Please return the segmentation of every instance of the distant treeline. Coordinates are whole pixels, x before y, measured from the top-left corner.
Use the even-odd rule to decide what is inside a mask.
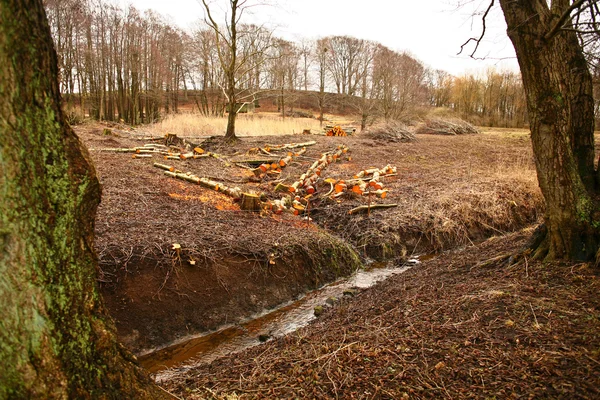
[[[341,105],[347,113],[358,114],[364,127],[376,120],[409,120],[431,107],[441,107],[458,116],[480,125],[520,127],[527,124],[525,98],[519,73],[491,70],[475,75],[453,76],[443,71],[428,68],[408,53],[394,51],[378,43],[346,36],[331,36],[312,41],[290,42],[274,36],[272,32],[260,27],[245,25],[239,30],[238,49],[241,61],[236,68],[240,106],[254,104],[260,99],[271,98],[283,115],[292,108],[311,104],[314,112],[321,114]],[[226,111],[226,99],[222,89],[225,76],[222,70],[214,32],[204,24],[192,32],[184,32],[153,12],[142,13],[133,7],[125,9],[102,1],[72,0],[45,0],[46,8],[58,55],[61,90],[67,102],[67,110],[73,118],[84,113],[95,119],[113,121],[121,120],[133,124],[148,123],[158,120],[162,115],[179,111],[182,101],[193,104],[195,109],[205,115],[223,115]],[[307,96],[313,97],[313,102],[299,101]]]

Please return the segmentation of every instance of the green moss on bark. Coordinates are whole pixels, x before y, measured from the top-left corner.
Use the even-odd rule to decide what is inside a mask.
[[[113,324],[106,316],[96,288],[96,259],[93,249],[93,225],[100,194],[100,187],[93,168],[78,139],[64,121],[59,105],[56,59],[41,1],[0,1],[0,90],[0,358],[3,362],[0,377],[0,398],[161,398],[161,393],[141,370],[131,363],[128,355],[116,342]]]

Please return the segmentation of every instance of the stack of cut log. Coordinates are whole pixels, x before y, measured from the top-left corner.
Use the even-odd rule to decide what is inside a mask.
[[[342,126],[334,126],[326,132],[326,136],[336,136],[343,137],[347,136],[347,133],[340,127]]]
[[[281,173],[281,170],[290,164],[294,157],[298,157],[302,155],[306,152],[306,148],[302,148],[301,150],[295,153],[293,152],[288,152],[286,156],[282,157],[277,160],[273,159],[266,160],[262,163],[256,168],[252,169],[252,171],[256,176],[260,177],[269,172],[276,173]]]
[[[344,145],[340,145],[337,149],[329,152],[323,153],[296,182],[289,186],[280,183],[275,190],[286,190],[294,196],[293,198],[288,195],[280,199],[266,203],[266,209],[274,211],[276,213],[281,213],[287,211],[291,212],[297,215],[304,213],[308,210],[310,199],[317,191],[317,183],[320,179],[321,173],[327,166],[340,159],[342,155],[348,153],[348,148]]]
[[[337,149],[331,152],[323,153],[319,159],[313,163],[309,169],[305,173],[301,175],[300,179],[289,186],[289,192],[294,193],[302,189],[308,194],[314,194],[316,191],[316,185],[323,169],[324,169],[333,162],[337,161],[342,155],[348,152],[348,148],[344,145],[340,145]]]
[[[383,199],[387,196],[387,191],[380,179],[386,177],[395,175],[397,170],[389,164],[380,169],[376,168],[371,168],[361,171],[355,175],[353,179],[349,180],[326,180],[331,186],[330,194],[335,198],[339,197],[349,190],[359,195],[375,195]]]

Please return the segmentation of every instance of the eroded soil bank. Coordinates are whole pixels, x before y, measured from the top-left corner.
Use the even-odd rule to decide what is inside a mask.
[[[527,136],[519,132],[495,132],[479,135],[448,137],[420,135],[414,143],[392,143],[360,136],[339,138],[305,135],[248,138],[226,146],[217,141],[203,146],[223,157],[186,160],[165,160],[155,155],[151,158],[132,158],[131,154],[99,151],[104,148],[125,148],[139,146],[149,142],[136,132],[104,135],[100,126],[83,126],[77,130],[92,154],[103,188],[103,197],[96,224],[96,245],[99,255],[101,288],[110,311],[116,320],[120,339],[133,351],[140,352],[235,321],[293,299],[304,292],[351,273],[368,257],[376,259],[400,259],[414,252],[431,252],[464,245],[499,233],[512,231],[537,220],[541,204]],[[349,154],[323,171],[321,178],[349,179],[363,169],[394,165],[399,173],[384,179],[389,196],[381,199],[347,193],[337,198],[328,195],[329,184],[320,184],[311,200],[311,222],[293,214],[243,213],[231,198],[219,192],[168,177],[152,166],[154,162],[170,163],[175,168],[275,199],[283,197],[275,189],[278,183],[291,184],[323,153],[335,149],[340,143],[349,147]],[[236,166],[235,161],[266,145],[309,141],[317,141],[278,174],[257,178],[248,169]],[[366,214],[349,215],[347,211],[368,201],[399,206]]]
[[[509,256],[518,253],[532,233],[528,231],[490,239],[478,245],[447,253],[386,281],[352,298],[347,298],[316,322],[288,336],[187,371],[175,369],[161,376],[163,387],[180,397],[188,399],[313,398],[439,399],[487,399],[496,398],[591,399],[600,397],[600,273],[588,264],[539,263],[528,259],[527,253],[515,258]]]

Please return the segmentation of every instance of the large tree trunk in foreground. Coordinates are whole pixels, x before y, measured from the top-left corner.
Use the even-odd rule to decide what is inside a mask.
[[[96,258],[93,248],[93,230],[95,214],[100,194],[100,187],[87,154],[82,148],[79,140],[65,122],[59,106],[60,100],[57,79],[57,61],[43,7],[40,0],[1,0],[0,8],[0,398],[78,398],[161,398],[160,389],[153,385],[145,373],[133,364],[130,355],[116,342],[113,324],[107,316],[96,288]]]
[[[550,7],[546,1],[532,0],[500,0],[508,28],[508,34],[515,47],[527,96],[528,111],[531,123],[531,135],[539,183],[546,202],[546,236],[537,249],[536,257],[548,259],[592,260],[596,254],[599,243],[600,210],[597,201],[597,179],[594,169],[594,123],[592,81],[583,53],[573,30],[559,30],[553,33],[553,27],[571,4],[566,0],[553,0]]]

